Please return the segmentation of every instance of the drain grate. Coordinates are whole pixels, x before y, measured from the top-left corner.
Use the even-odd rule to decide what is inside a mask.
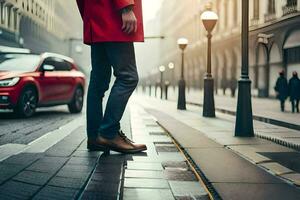
[[[166,135],[166,133],[164,132],[149,132],[149,135],[157,136]]]
[[[156,146],[156,151],[159,152],[178,152],[179,150],[174,146]]]
[[[159,125],[157,124],[145,124],[147,128],[148,127],[159,127]]]
[[[164,169],[164,174],[167,180],[180,181],[197,181],[197,179],[193,172],[188,170],[176,169],[166,169],[165,171]]]
[[[207,196],[202,196],[195,195],[191,196],[176,196],[175,199],[178,200],[209,200],[209,197]]]
[[[188,170],[190,169],[188,165],[185,161],[180,162],[172,161],[166,161],[168,162],[163,162],[162,164],[163,168],[168,169],[174,168],[175,169]]]
[[[172,143],[168,142],[170,143],[162,143],[156,142],[158,143],[154,143],[155,147],[157,152],[179,152],[179,151],[176,146]]]

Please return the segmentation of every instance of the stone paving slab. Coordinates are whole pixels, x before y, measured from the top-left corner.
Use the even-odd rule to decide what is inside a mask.
[[[76,199],[76,198],[78,195],[79,191],[75,189],[58,187],[49,186],[45,186],[33,199],[34,200],[65,200]]]
[[[173,200],[175,199],[170,189],[154,189],[136,188],[127,188],[124,190],[124,194],[123,199],[126,200]]]
[[[159,163],[146,163],[138,162],[128,161],[127,164],[127,169],[145,170],[154,170],[158,171],[163,170],[162,165]]]
[[[24,170],[26,171],[23,171],[13,178],[13,180],[30,184],[43,186],[44,185],[50,180],[53,175],[52,174],[39,172]]]
[[[94,156],[86,156],[86,153],[81,153],[79,158],[78,156],[78,149],[85,139],[83,127],[79,128],[75,131],[74,131],[68,136],[53,146],[44,153],[22,153],[9,158],[0,163],[0,180],[4,180],[0,184],[0,199],[76,199],[79,192],[85,184],[94,168],[95,162],[98,158]],[[69,155],[59,152],[65,150]],[[71,154],[77,151],[77,155],[76,157]]]
[[[192,181],[169,181],[171,189],[173,193],[176,198],[190,197],[196,199],[200,198],[199,197],[204,200],[205,199],[207,199],[208,200],[209,198],[206,191],[202,188],[203,189],[199,189],[199,185],[200,183]]]
[[[271,200],[298,200],[300,199],[300,195],[299,190],[293,187],[291,187],[287,184],[251,184],[247,183],[243,184],[237,183],[213,183],[213,185],[220,194],[222,194],[222,198],[224,199],[237,200],[266,200],[270,199]]]
[[[300,190],[273,176],[264,170],[249,162],[232,151],[217,145],[213,146],[206,146],[202,142],[195,143],[199,146],[190,147],[185,145],[196,140],[199,141],[194,129],[178,120],[171,117],[160,110],[159,111],[152,108],[146,110],[157,118],[158,122],[174,137],[191,157],[205,175],[209,182],[214,185],[217,191],[223,199],[244,199],[239,195],[247,193],[247,187],[242,187],[245,185],[251,185],[250,189],[254,194],[246,199],[265,199],[264,197],[280,196],[281,197],[287,196],[296,197],[300,194]],[[248,146],[254,147],[257,146],[268,146],[273,145],[269,142],[259,142],[260,139],[255,139],[257,142],[247,144],[248,140],[246,143],[242,141],[237,143],[237,147]],[[183,137],[181,133],[185,132],[184,136],[189,135],[192,133],[193,137]],[[236,144],[231,144],[228,148],[235,147]],[[258,191],[257,195],[253,192],[257,190]],[[272,149],[281,148],[276,146]],[[202,134],[199,130],[198,135]],[[217,119],[215,124],[216,126],[218,119]],[[266,187],[266,190],[261,189]],[[210,129],[215,131],[217,129]],[[228,185],[232,186],[230,189]],[[204,134],[210,134],[208,132]]]
[[[288,174],[284,174],[282,177],[292,182],[297,186],[300,186],[300,174],[298,173],[292,173]]]
[[[241,183],[262,183],[269,184],[282,182],[277,178],[271,175],[265,171],[259,168],[255,165],[242,158],[236,154],[226,149],[187,149],[187,151],[211,182],[223,182],[228,183],[232,182]]]
[[[286,174],[293,173],[293,171],[277,163],[272,162],[268,163],[263,163],[259,165],[267,169],[268,170],[269,170],[273,173],[277,175],[282,175]]]
[[[139,178],[156,179],[163,179],[164,177],[164,175],[162,171],[156,171],[140,170],[132,170],[129,169],[125,170],[125,178]]]
[[[26,165],[22,165],[6,164],[0,164],[0,185],[4,183],[6,183],[4,182],[10,179],[26,168]]]
[[[29,199],[38,191],[40,187],[35,185],[19,182],[13,181],[9,181],[4,184],[0,186],[0,199],[7,200],[12,199],[10,200],[17,199]]]
[[[169,187],[168,181],[167,181],[163,179],[154,179],[136,178],[126,178],[124,182],[124,187],[127,188],[144,188],[161,189],[168,189]]]

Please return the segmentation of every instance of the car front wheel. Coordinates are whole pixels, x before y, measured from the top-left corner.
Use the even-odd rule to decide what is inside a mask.
[[[74,94],[72,101],[68,104],[68,106],[70,113],[80,113],[82,110],[83,106],[84,92],[82,88],[81,87],[77,87]]]
[[[19,100],[17,105],[14,111],[17,115],[17,116],[22,117],[28,118],[34,115],[37,107],[37,92],[32,88],[25,88],[22,93]]]

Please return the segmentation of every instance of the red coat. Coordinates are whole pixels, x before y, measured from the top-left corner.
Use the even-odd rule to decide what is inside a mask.
[[[89,44],[99,42],[140,42],[144,41],[143,21],[142,14],[142,4],[141,0],[77,0],[78,7],[84,23],[84,43]],[[134,12],[137,18],[138,28],[136,33],[127,34],[122,31],[122,24],[121,9],[130,5],[134,5]]]

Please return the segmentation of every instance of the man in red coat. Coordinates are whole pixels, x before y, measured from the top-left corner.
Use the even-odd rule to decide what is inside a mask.
[[[77,0],[78,7],[84,23],[84,43],[91,46],[91,55],[92,67],[87,99],[87,119],[88,149],[94,151],[107,151],[111,150],[123,153],[135,153],[147,150],[146,145],[140,144],[136,144],[129,140],[121,130],[120,123],[129,98],[136,87],[138,83],[138,76],[133,42],[141,42],[144,40],[142,15],[142,9],[141,0]],[[112,69],[116,78],[110,94],[108,100],[104,114],[103,115],[102,102],[105,93],[109,87]]]

